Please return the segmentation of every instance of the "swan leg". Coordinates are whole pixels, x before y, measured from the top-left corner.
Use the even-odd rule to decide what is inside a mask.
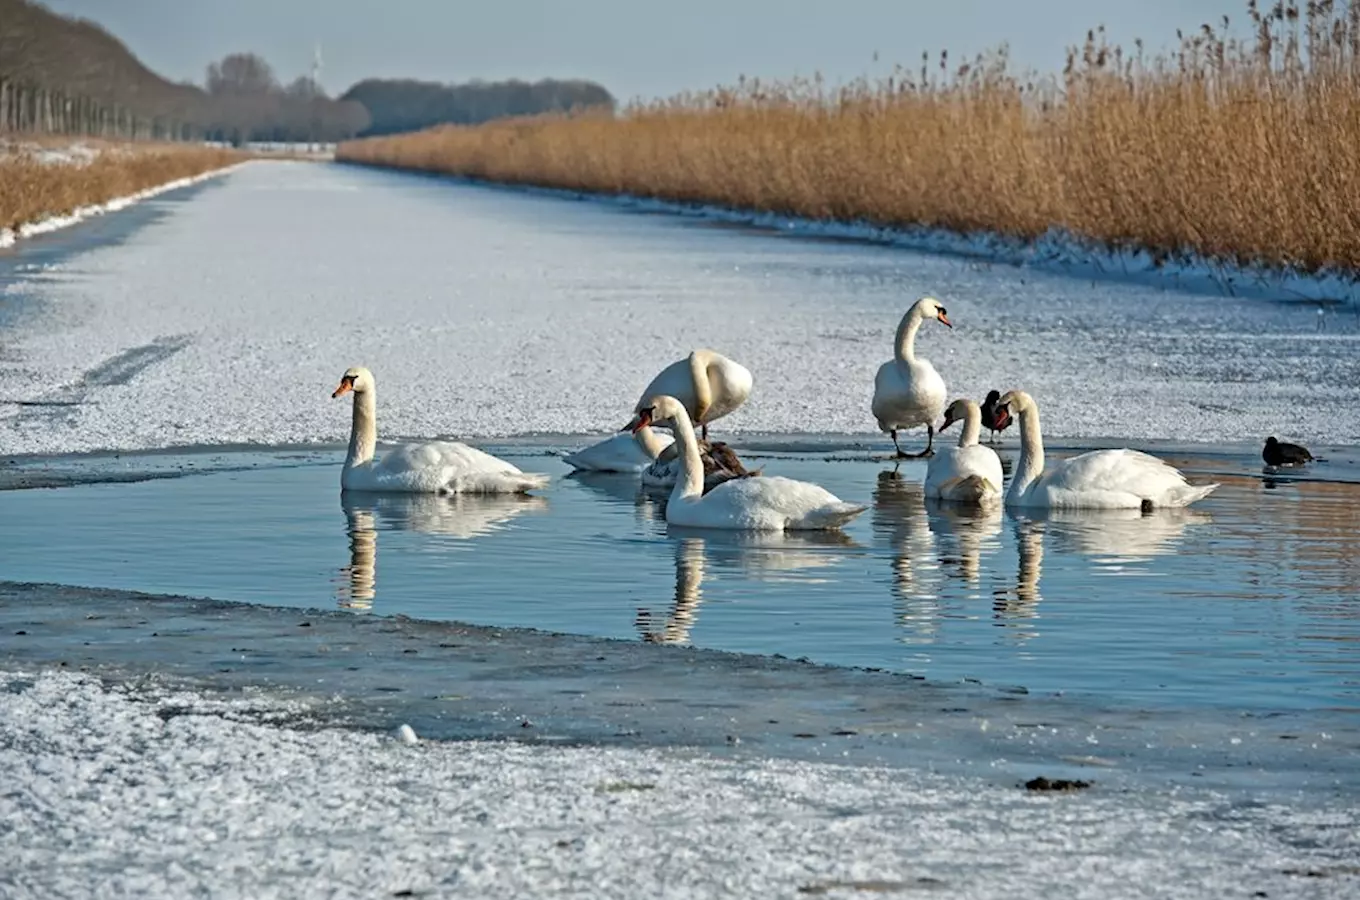
[[[708,438],[708,423],[701,423],[701,438],[706,441]]]
[[[933,445],[933,439],[935,431],[932,424],[928,424],[928,443],[926,448],[921,452],[914,454],[907,454],[897,445],[896,428],[892,432],[895,446],[897,446],[897,456],[900,458],[926,458],[934,456]]]
[[[894,445],[897,457],[902,458],[907,458],[907,455],[901,449],[898,441],[897,428],[890,429],[890,434]]]

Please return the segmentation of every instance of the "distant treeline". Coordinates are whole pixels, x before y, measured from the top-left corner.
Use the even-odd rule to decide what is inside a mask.
[[[0,131],[101,136],[129,138],[301,141],[335,141],[354,135],[368,124],[367,112],[357,104],[330,99],[307,77],[300,78],[285,87],[279,84],[266,62],[251,54],[234,54],[209,67],[206,89],[190,83],[172,83],[146,68],[120,41],[94,22],[60,16],[29,0],[0,0]]]
[[[0,0],[0,131],[176,140],[333,142],[359,135],[415,130],[442,123],[478,123],[497,118],[591,107],[613,108],[614,98],[599,84],[571,80],[515,81],[445,85],[413,81],[364,80],[333,100],[307,75],[283,85],[266,61],[252,53],[234,53],[207,67],[204,85],[170,82],[148,69],[120,41],[94,22],[57,15],[33,0]]]
[[[547,79],[531,83],[518,80],[495,82],[476,81],[451,85],[412,80],[367,79],[356,83],[339,99],[361,103],[369,112],[370,124],[360,135],[378,135],[414,131],[440,124],[477,124],[499,118],[592,108],[613,110],[616,100],[604,86],[588,81]]]

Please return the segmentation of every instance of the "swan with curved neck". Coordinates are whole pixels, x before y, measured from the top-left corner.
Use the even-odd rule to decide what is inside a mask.
[[[382,492],[454,494],[459,493],[520,493],[546,486],[548,475],[523,472],[511,464],[463,443],[439,441],[398,446],[379,459],[375,459],[377,439],[376,418],[376,383],[373,374],[365,367],[353,367],[345,372],[331,398],[353,393],[351,434],[347,456],[341,472],[342,490]]]
[[[753,384],[752,374],[744,366],[711,349],[695,349],[685,358],[667,366],[653,378],[641,395],[634,411],[639,413],[652,396],[669,395],[684,405],[691,422],[700,425],[703,438],[708,439],[708,424],[738,409],[749,398]]]
[[[682,526],[758,531],[819,530],[839,528],[864,511],[866,506],[844,502],[818,485],[775,476],[767,476],[729,480],[704,493],[704,470],[694,429],[685,405],[673,396],[661,395],[646,400],[628,427],[636,429],[669,420],[677,436],[683,470],[673,489],[666,507],[667,523]]]
[[[1018,464],[1005,498],[1007,507],[1035,507],[1069,509],[1150,509],[1184,507],[1209,495],[1218,485],[1191,485],[1179,470],[1148,454],[1130,449],[1096,450],[1046,465],[1037,403],[1025,391],[1009,391],[997,403],[998,422],[1005,424],[1013,417],[1019,419],[1021,450]]]
[[[982,417],[978,404],[969,399],[957,399],[945,411],[942,432],[956,421],[963,421],[963,429],[956,447],[946,448],[929,461],[924,488],[926,498],[966,503],[990,504],[1000,500],[1004,477],[1000,459],[993,449],[979,445]]]
[[[947,397],[945,383],[931,363],[915,355],[915,339],[922,323],[930,318],[952,328],[945,309],[937,299],[927,296],[916,301],[900,321],[896,334],[894,358],[880,366],[876,375],[871,408],[881,431],[891,434],[898,458],[928,457],[933,454],[934,423],[944,410]],[[928,428],[928,442],[925,450],[917,454],[906,454],[901,449],[897,435],[898,429],[915,428],[923,425]]]

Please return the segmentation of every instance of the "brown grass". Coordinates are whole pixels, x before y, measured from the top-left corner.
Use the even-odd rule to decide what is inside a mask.
[[[222,168],[248,157],[238,152],[195,145],[153,144],[116,144],[82,141],[100,153],[87,164],[45,163],[36,159],[26,140],[22,145],[0,145],[0,227],[17,230],[19,226],[53,216],[66,214],[79,207],[102,203],[175,180]],[[48,140],[32,142],[55,150],[60,143]]]
[[[1302,269],[1360,272],[1360,3],[1322,1],[1301,9],[1291,1],[1264,12],[1248,7],[1254,38],[1244,42],[1223,39],[1228,21],[1184,38],[1176,55],[1153,58],[1107,45],[1101,30],[1070,53],[1063,75],[1041,79],[1012,75],[1001,53],[950,70],[946,54],[914,73],[899,69],[892,78],[829,91],[818,80],[770,85],[754,82],[627,109],[618,117],[584,116],[516,120],[345,143],[337,158],[362,163],[437,171],[496,181],[715,204],[818,218],[996,233],[1032,240],[1054,227],[1109,247],[1146,247],[1159,258],[1191,251],[1214,259]]]

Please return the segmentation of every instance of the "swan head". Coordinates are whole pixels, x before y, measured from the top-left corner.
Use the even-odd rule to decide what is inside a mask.
[[[374,377],[368,369],[363,367],[351,367],[342,375],[339,386],[333,392],[332,397],[336,398],[350,392],[363,393],[373,390],[375,385]]]
[[[943,423],[939,429],[943,431],[956,421],[964,421],[968,418],[970,405],[976,405],[966,398],[961,398],[952,402],[945,411]]]
[[[640,403],[638,409],[630,423],[624,429],[635,434],[643,428],[652,425],[672,425],[675,417],[681,413],[688,415],[683,405],[676,399],[667,395],[657,395]]]
[[[1035,408],[1033,398],[1026,392],[1019,390],[1011,390],[998,398],[995,407],[994,429],[999,430],[1004,429],[1014,417],[1018,417],[1029,410]]]
[[[945,307],[934,297],[926,296],[919,299],[912,308],[924,319],[934,318],[943,324],[952,328],[952,324],[947,315]]]

